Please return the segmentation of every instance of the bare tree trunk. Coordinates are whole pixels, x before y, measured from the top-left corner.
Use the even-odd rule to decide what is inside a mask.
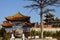
[[[41,27],[41,37],[43,40],[43,20],[42,17],[43,19],[42,15],[43,13],[42,12],[42,7],[40,11],[40,15]]]

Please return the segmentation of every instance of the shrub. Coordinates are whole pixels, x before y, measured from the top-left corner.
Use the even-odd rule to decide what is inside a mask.
[[[4,37],[5,32],[6,34],[5,28],[2,28],[0,31],[0,37]]]
[[[10,39],[11,33],[9,33],[7,34],[5,30],[5,28],[2,28],[0,31],[0,37],[4,38],[2,39],[5,40],[9,40]]]
[[[30,33],[31,36],[35,36],[35,30],[32,30]]]
[[[43,33],[43,37],[51,37],[56,38],[60,38],[60,31],[56,31],[56,33],[51,32],[47,31],[44,31]],[[33,30],[30,32],[31,37],[32,36],[40,36],[41,38],[41,32]]]
[[[52,36],[52,32],[47,31],[49,32],[44,31],[43,36],[44,34],[44,37],[48,36],[46,37]]]
[[[5,39],[3,40],[10,40],[11,34],[12,33],[5,33],[3,38]],[[8,35],[7,36],[7,34],[8,34]]]
[[[58,38],[60,38],[60,31],[56,31],[56,33],[53,33],[53,37]]]

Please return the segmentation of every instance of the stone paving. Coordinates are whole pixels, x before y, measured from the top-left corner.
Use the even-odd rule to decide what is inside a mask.
[[[20,38],[15,38],[15,40],[23,40]]]
[[[58,40],[56,39],[25,39],[28,40]],[[22,38],[15,38],[15,40],[22,40]]]

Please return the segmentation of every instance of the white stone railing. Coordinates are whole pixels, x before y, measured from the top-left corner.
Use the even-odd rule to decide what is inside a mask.
[[[60,31],[60,28],[43,28],[44,31]]]
[[[43,28],[44,31],[52,31],[57,32],[55,31],[60,31],[60,28]],[[41,29],[39,28],[31,28],[30,31],[33,30],[37,31],[41,31]]]

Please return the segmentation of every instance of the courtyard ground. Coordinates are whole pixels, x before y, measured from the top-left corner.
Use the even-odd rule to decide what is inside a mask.
[[[43,40],[41,39],[25,39],[28,40]],[[22,40],[22,38],[17,38],[14,40]],[[48,39],[42,39],[44,40],[48,40]],[[53,40],[58,40],[56,39],[52,39]],[[50,39],[49,40],[52,40]]]

